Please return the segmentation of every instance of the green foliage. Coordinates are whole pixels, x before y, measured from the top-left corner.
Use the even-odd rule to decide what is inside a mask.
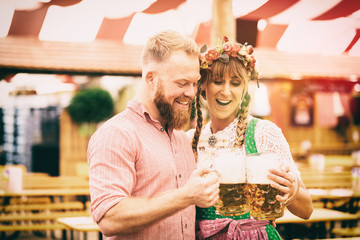
[[[200,49],[200,53],[205,53],[207,50],[207,46],[205,43]]]
[[[219,58],[223,63],[228,63],[229,61],[229,55],[228,55],[225,53],[224,53],[220,55]]]
[[[98,88],[93,88],[89,89],[82,90],[76,93],[72,99],[67,109],[72,121],[78,124],[89,123],[98,123],[107,119],[111,117],[114,113],[114,104],[111,96],[108,91]]]

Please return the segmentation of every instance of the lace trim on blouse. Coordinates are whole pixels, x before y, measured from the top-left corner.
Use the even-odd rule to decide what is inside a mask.
[[[273,123],[267,120],[259,120],[256,126],[254,138],[259,153],[271,152],[279,154],[281,157],[281,164],[288,165],[290,166],[290,169],[299,174],[298,170],[292,157],[289,146],[280,128]],[[221,140],[222,138],[222,145],[219,140],[214,147],[220,146],[220,144],[224,147],[233,147],[235,142],[236,136],[236,129],[238,121],[237,117],[233,122],[229,124],[226,128],[214,134],[212,134],[210,127],[211,122],[209,122],[204,126],[200,137],[200,141],[202,142],[201,146],[208,145],[206,143],[209,136],[215,135],[216,139]],[[253,117],[249,115],[248,120],[248,124]],[[242,150],[245,154],[245,146],[243,145]]]

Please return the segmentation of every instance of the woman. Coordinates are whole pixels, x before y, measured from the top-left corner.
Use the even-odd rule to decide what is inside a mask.
[[[256,61],[252,54],[253,50],[252,46],[230,43],[226,37],[222,41],[218,41],[215,48],[207,51],[206,46],[202,47],[200,56],[201,66],[201,77],[196,98],[197,120],[196,130],[189,131],[189,135],[193,136],[192,146],[199,165],[201,160],[201,153],[209,154],[210,149],[223,148],[239,148],[244,154],[273,152],[280,155],[282,163],[290,167],[282,169],[271,169],[267,177],[274,182],[270,185],[283,193],[276,196],[277,200],[285,203],[290,212],[304,219],[308,219],[312,212],[312,203],[311,198],[301,179],[290,152],[288,144],[280,129],[270,121],[257,119],[249,115],[250,96],[248,92],[248,80],[258,80],[259,75],[255,67]],[[207,209],[197,208],[197,216],[198,228],[197,235],[199,239],[227,239],[231,238],[248,239],[281,239],[271,221],[255,220],[250,217],[250,213],[238,216],[225,218],[215,213],[215,206]],[[202,114],[200,106],[200,94],[207,102],[211,120],[203,127],[202,122]]]

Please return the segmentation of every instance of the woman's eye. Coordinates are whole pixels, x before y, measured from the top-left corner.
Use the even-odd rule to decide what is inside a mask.
[[[237,79],[233,79],[231,82],[232,85],[235,86],[240,86],[242,83],[243,82]]]
[[[219,85],[223,83],[222,81],[214,81],[214,84]]]

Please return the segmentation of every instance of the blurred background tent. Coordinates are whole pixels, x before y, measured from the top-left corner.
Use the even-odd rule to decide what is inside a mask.
[[[343,154],[348,154],[360,147],[360,131],[356,116],[360,114],[354,103],[350,104],[351,99],[359,100],[360,91],[360,1],[354,0],[152,0],[0,0],[0,80],[0,106],[12,107],[11,111],[4,111],[4,119],[11,119],[10,125],[17,117],[14,110],[28,104],[27,112],[46,107],[43,112],[56,120],[55,134],[43,136],[39,144],[53,142],[61,153],[53,153],[59,164],[53,174],[75,174],[73,164],[86,162],[86,148],[88,139],[73,134],[78,132],[77,126],[73,125],[68,115],[61,110],[69,103],[70,95],[78,90],[89,87],[103,87],[109,90],[115,101],[116,112],[122,111],[135,92],[141,73],[141,51],[148,37],[163,30],[170,29],[176,30],[194,39],[200,45],[205,44],[212,45],[216,37],[222,37],[225,33],[229,38],[242,43],[247,42],[255,47],[255,54],[262,77],[261,93],[252,89],[254,96],[252,113],[261,117],[268,117],[282,129],[289,143],[294,156],[303,154],[303,142],[311,143],[311,150],[315,152]],[[14,137],[4,134],[4,139],[0,139],[0,149],[2,142],[7,156],[15,156],[18,144],[13,142]],[[24,127],[26,123],[33,123],[23,116],[22,128],[33,130],[40,137],[40,127]],[[5,88],[16,87],[14,96],[9,97]],[[28,93],[36,89],[36,95],[22,96]],[[61,92],[61,101],[53,92]],[[25,149],[30,149],[34,143],[30,141]],[[6,162],[27,162],[13,159]],[[49,136],[57,136],[53,141],[48,140]],[[43,148],[39,150],[34,152],[44,153]],[[44,168],[50,168],[42,164],[38,164]]]
[[[108,0],[104,1],[84,0],[0,0],[0,69],[3,74],[18,70],[86,73],[130,74],[140,74],[139,58],[141,47],[149,36],[164,29],[174,29],[194,38],[199,45],[204,43],[211,44],[214,32],[213,9],[214,1],[218,6],[227,1],[191,0],[140,0],[126,1]],[[313,76],[347,78],[358,75],[359,71],[358,58],[333,58],[345,56],[360,57],[360,1],[348,0],[262,0],[256,1],[232,0],[232,11],[224,12],[222,18],[226,15],[232,15],[236,22],[236,40],[248,43],[265,51],[258,51],[263,74],[270,77],[279,76],[296,78],[309,75]],[[325,56],[333,56],[330,62],[318,66],[317,62],[330,60]],[[337,72],[338,61],[342,61],[342,70]],[[293,57],[292,53],[302,54],[303,58]]]

